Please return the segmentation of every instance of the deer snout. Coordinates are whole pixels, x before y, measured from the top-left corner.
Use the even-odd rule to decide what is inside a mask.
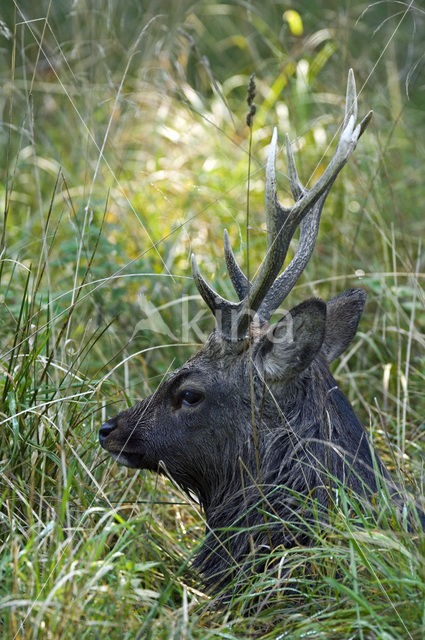
[[[115,419],[111,419],[113,420],[108,421],[102,425],[102,426],[99,430],[99,441],[100,445],[104,448],[106,448],[105,443],[106,440],[109,434],[115,429],[117,425]]]

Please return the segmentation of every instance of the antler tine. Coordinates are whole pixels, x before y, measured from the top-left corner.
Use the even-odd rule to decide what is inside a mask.
[[[370,110],[366,115],[361,121],[359,125],[360,130],[359,134],[359,138],[362,136],[371,119],[373,115],[373,110]]]
[[[222,310],[226,308],[231,309],[239,306],[237,304],[227,300],[218,294],[206,281],[201,274],[198,267],[195,255],[192,252],[191,257],[191,265],[193,278],[200,294],[215,316],[217,309]]]
[[[294,158],[290,141],[288,133],[285,137],[285,145],[287,161],[288,175],[290,186],[294,199],[299,200],[306,191],[306,190],[299,178]]]
[[[192,252],[191,257],[191,263],[192,273],[195,283],[200,294],[203,299],[207,304],[215,317],[218,328],[224,336],[232,340],[240,336],[236,333],[237,325],[233,320],[237,317],[243,302],[235,303],[224,298],[217,293],[206,281],[200,273],[195,256]]]
[[[227,228],[224,231],[224,250],[227,269],[234,288],[238,296],[239,300],[244,300],[248,294],[249,283],[247,278],[239,266],[233,253],[228,235]]]
[[[346,96],[345,110],[345,114],[343,126],[343,130],[347,126],[350,116],[353,116],[355,122],[357,119],[357,95],[355,79],[354,74],[352,68],[350,68],[348,74]]]
[[[216,302],[220,297],[204,279],[201,274],[198,267],[195,255],[192,252],[191,257],[191,263],[192,275],[198,290],[203,299],[207,304],[213,313],[215,315],[216,306]]]

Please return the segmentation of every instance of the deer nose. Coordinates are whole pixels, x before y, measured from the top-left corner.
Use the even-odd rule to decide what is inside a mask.
[[[114,421],[106,422],[106,424],[105,422],[99,430],[99,441],[101,446],[104,446],[105,441],[108,435],[115,429],[116,425]]]

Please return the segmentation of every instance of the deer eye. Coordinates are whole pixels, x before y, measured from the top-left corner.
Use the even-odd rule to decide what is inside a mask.
[[[184,390],[179,393],[178,400],[181,405],[189,406],[193,406],[199,403],[204,397],[202,393],[198,391],[194,390]]]

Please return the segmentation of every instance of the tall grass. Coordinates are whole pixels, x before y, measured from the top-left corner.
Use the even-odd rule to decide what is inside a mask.
[[[311,523],[312,547],[277,550],[267,561],[271,570],[260,575],[225,608],[212,602],[189,565],[204,529],[201,513],[168,480],[118,467],[97,446],[97,429],[104,419],[155,388],[164,375],[188,358],[212,325],[188,277],[188,254],[194,249],[205,273],[226,296],[231,294],[222,259],[221,230],[227,225],[242,264],[246,263],[245,228],[248,133],[244,124],[244,93],[250,73],[256,72],[258,112],[254,124],[250,204],[250,265],[259,264],[265,245],[263,210],[264,162],[273,123],[297,141],[297,162],[304,180],[318,176],[331,152],[340,119],[347,67],[354,65],[360,89],[360,109],[375,109],[375,120],[337,182],[325,210],[316,253],[293,295],[294,304],[311,295],[327,298],[348,286],[365,286],[370,296],[356,341],[336,366],[336,375],[393,474],[423,496],[424,335],[423,148],[421,137],[425,100],[421,83],[424,16],[419,7],[395,4],[331,8],[325,3],[298,3],[304,32],[295,34],[286,3],[143,3],[116,4],[99,0],[94,3],[48,3],[41,9],[20,1],[2,8],[0,66],[2,77],[2,202],[4,213],[1,241],[0,408],[0,619],[3,638],[340,638],[422,638],[424,631],[424,538],[394,518],[356,511],[341,487],[339,502],[325,530]],[[280,194],[288,199],[284,162],[279,156]]]

